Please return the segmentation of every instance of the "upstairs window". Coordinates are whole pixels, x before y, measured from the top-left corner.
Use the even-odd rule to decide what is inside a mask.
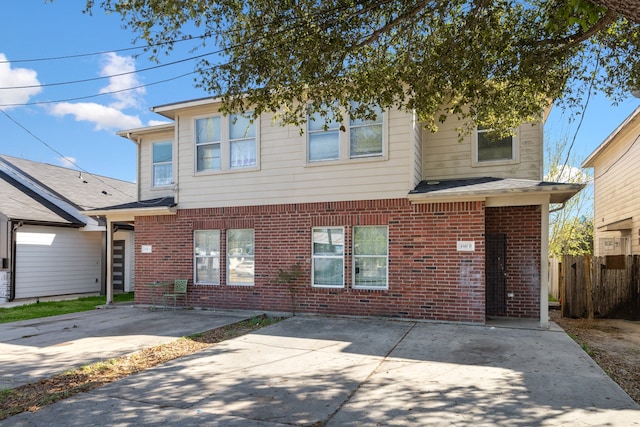
[[[221,120],[221,116],[196,119],[196,147],[197,171],[216,170],[221,170],[221,147],[222,143]]]
[[[218,115],[210,117],[200,118],[195,120],[196,171],[198,172],[230,170],[257,166],[257,126],[255,121],[241,115],[235,115],[225,116]]]
[[[166,142],[157,142],[152,144],[152,163],[153,187],[169,186],[173,183],[172,166],[172,142],[168,141]]]
[[[256,149],[256,126],[248,118],[238,115],[231,115],[229,122],[230,165],[230,168],[239,168],[255,166],[257,162]]]
[[[342,123],[331,121],[325,123],[326,118],[319,113],[309,116],[307,130],[308,140],[307,155],[309,163],[372,157],[382,157],[384,153],[384,134],[383,130],[384,114],[378,107],[375,111],[377,117],[373,120],[351,119]]]
[[[475,133],[474,143],[475,147],[475,159],[477,163],[490,162],[516,161],[516,136],[508,136],[503,138],[499,138],[493,133],[492,129],[478,127]]]

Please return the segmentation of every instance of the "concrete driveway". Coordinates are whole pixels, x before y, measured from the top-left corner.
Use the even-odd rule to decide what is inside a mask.
[[[490,326],[475,326],[372,319],[294,317],[280,323],[129,377],[87,393],[80,394],[33,413],[24,413],[2,421],[3,426],[178,425],[238,426],[451,425],[531,426],[536,425],[600,425],[619,426],[640,425],[640,408],[562,331]],[[154,312],[159,318],[170,316],[175,322],[190,311]],[[216,312],[200,312],[214,319]]]

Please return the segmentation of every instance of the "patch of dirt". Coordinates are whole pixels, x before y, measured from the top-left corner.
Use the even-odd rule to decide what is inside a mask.
[[[144,349],[126,356],[95,363],[48,378],[12,389],[0,390],[0,420],[4,419],[22,412],[30,411],[34,412],[45,406],[74,395],[81,392],[92,390],[106,384],[177,358],[191,354],[221,342],[256,330],[268,325],[279,322],[282,318],[262,316],[184,338],[165,344]]]
[[[550,310],[550,319],[564,329],[592,358],[612,379],[622,387],[633,400],[640,404],[640,322],[615,319],[582,319],[560,318],[560,310]]]

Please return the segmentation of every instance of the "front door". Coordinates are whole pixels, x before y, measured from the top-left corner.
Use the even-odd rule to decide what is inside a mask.
[[[124,292],[125,272],[125,240],[113,240],[113,287],[114,291]]]
[[[486,317],[497,316],[504,316],[506,313],[506,234],[487,234],[486,239],[486,256],[485,269],[486,289]]]

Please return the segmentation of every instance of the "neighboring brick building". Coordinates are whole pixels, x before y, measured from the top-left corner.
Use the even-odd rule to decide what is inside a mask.
[[[574,184],[542,183],[542,128],[530,124],[521,126],[514,137],[488,143],[482,130],[459,142],[455,122],[445,123],[435,135],[422,130],[413,115],[394,110],[381,112],[377,121],[349,121],[342,124],[346,131],[308,127],[302,136],[297,129],[273,124],[270,115],[264,115],[254,122],[218,115],[218,100],[204,99],[158,107],[153,110],[175,121],[171,124],[120,132],[137,144],[141,168],[138,172],[139,202],[93,212],[106,216],[109,222],[135,222],[136,260],[136,303],[148,303],[152,300],[145,282],[189,278],[188,305],[201,307],[396,317],[482,323],[489,317],[517,317],[540,318],[542,326],[547,324],[546,297],[546,258],[549,204],[565,201],[582,188]],[[295,281],[283,282],[281,272],[298,272]]]

